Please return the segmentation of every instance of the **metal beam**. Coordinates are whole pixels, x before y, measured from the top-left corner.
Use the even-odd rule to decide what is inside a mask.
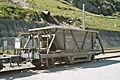
[[[96,32],[96,38],[98,39],[100,46],[102,50],[102,53],[104,53],[104,49],[100,39],[100,37]]]
[[[94,47],[94,37],[92,36],[94,36],[92,32],[91,33],[91,47],[93,51]]]
[[[85,37],[84,35],[83,43],[81,47],[81,51],[82,50],[86,41],[87,36],[88,32],[85,32]]]
[[[66,52],[66,39],[65,34],[65,30],[63,30],[64,42],[64,49]]]
[[[29,36],[27,41],[23,48],[27,48],[26,47],[29,42],[31,38],[31,36]]]
[[[40,53],[40,32],[37,33],[38,37],[38,53]]]
[[[52,34],[52,36],[53,36],[51,41],[49,45],[47,50],[47,54],[48,54],[52,45],[55,38],[55,34]]]
[[[74,35],[72,31],[70,30],[71,33],[74,41],[80,53],[81,50],[78,45]]]

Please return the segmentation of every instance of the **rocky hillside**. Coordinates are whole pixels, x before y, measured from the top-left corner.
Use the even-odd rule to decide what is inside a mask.
[[[19,7],[26,8],[30,8],[30,4],[26,1],[28,0],[8,0],[15,4],[19,6]]]
[[[120,0],[64,0],[66,1],[81,9],[82,9],[82,4],[84,3],[86,6],[86,11],[91,12],[97,14],[102,14],[106,16],[108,15],[112,15],[113,13],[118,12],[120,11]]]

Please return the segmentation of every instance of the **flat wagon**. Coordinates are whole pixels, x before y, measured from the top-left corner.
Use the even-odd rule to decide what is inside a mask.
[[[36,66],[37,67],[46,67],[53,66],[56,64],[60,64],[64,63],[68,64],[72,64],[76,62],[89,61],[93,60],[95,55],[97,55],[101,53],[104,53],[104,50],[100,40],[99,33],[99,32],[91,30],[84,30],[80,28],[76,27],[68,26],[47,26],[45,27],[39,28],[29,29],[28,33],[20,33],[19,37],[21,42],[20,45],[20,49],[16,49],[17,53],[19,53],[22,58],[28,59],[32,60],[32,64]]]

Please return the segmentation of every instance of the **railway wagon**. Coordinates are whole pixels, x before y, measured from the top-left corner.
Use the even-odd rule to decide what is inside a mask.
[[[21,57],[26,59],[30,59],[32,60],[32,64],[36,66],[37,67],[46,67],[53,66],[56,64],[61,64],[65,63],[68,64],[72,64],[76,62],[89,61],[93,60],[95,55],[97,55],[100,53],[104,53],[104,50],[100,40],[99,33],[100,32],[89,30],[84,30],[80,28],[76,27],[68,26],[48,26],[40,28],[29,29],[28,33],[22,33],[19,35],[21,43],[20,49],[16,49],[21,56]],[[19,51],[20,50],[20,53]]]

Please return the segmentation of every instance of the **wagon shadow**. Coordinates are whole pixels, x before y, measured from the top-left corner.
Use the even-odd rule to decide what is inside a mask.
[[[38,74],[38,73],[30,71],[18,71],[14,72],[9,72],[5,73],[7,72],[3,73],[5,72],[0,73],[0,79],[7,80],[13,80],[19,78],[28,77],[33,75]]]
[[[120,63],[120,61],[116,60],[103,60],[101,61],[91,62],[87,62],[77,63],[70,65],[64,65],[58,66],[55,68],[47,69],[49,70],[45,71],[45,73],[49,73],[61,71],[66,70],[72,70],[81,69],[94,68],[102,67],[114,64]]]
[[[91,62],[87,62],[77,63],[70,65],[60,65],[53,67],[55,68],[50,68],[45,70],[41,70],[41,73],[55,73],[61,71],[72,70],[76,71],[81,69],[96,68],[107,66],[114,64],[120,63],[120,61],[116,60],[103,60],[101,61]],[[21,78],[28,77],[38,74],[41,74],[39,72],[35,71],[36,72],[30,71],[24,71],[20,72],[22,71],[18,72],[18,71],[13,73],[11,72],[10,74],[10,72],[6,74],[7,73],[3,74],[5,73],[0,73],[0,79],[7,80],[12,80]]]

